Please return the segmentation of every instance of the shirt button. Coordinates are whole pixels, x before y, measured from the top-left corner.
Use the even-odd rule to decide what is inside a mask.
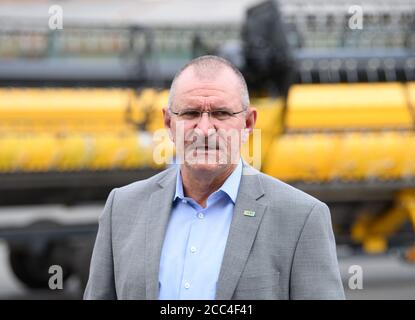
[[[198,213],[198,218],[201,219],[205,218],[204,217],[204,214],[201,212]]]
[[[190,283],[186,282],[184,285],[185,290],[186,289],[189,289],[190,287]]]
[[[195,253],[197,250],[195,246],[191,246],[190,251],[193,253]]]
[[[185,199],[182,200],[183,203],[187,203],[187,200]]]

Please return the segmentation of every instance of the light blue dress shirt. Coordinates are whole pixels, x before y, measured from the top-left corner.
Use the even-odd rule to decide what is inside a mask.
[[[169,299],[173,300],[188,299],[215,300],[216,287],[226,244],[242,173],[242,160],[220,188],[208,197],[206,209],[202,207],[191,198],[184,196],[182,180],[179,169],[176,181],[176,192],[174,197],[170,219],[167,228],[161,255],[159,277],[159,299]]]

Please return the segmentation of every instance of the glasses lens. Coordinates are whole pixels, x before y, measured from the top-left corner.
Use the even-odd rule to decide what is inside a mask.
[[[180,112],[179,111],[178,117],[183,120],[195,120],[200,119],[201,116],[204,112],[197,110],[184,110]],[[233,113],[227,110],[215,110],[208,112],[211,118],[221,121],[227,120],[233,117]]]
[[[228,111],[224,110],[214,110],[216,111],[212,111],[211,114],[212,117],[218,120],[225,120],[229,119],[232,115],[232,113]]]
[[[201,113],[199,111],[195,110],[185,110],[179,113],[179,117],[185,120],[194,120],[199,118]]]

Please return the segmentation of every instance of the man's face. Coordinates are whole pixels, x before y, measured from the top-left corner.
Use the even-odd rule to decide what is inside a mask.
[[[176,83],[176,88],[171,110],[163,109],[165,125],[168,129],[175,144],[178,157],[185,158],[180,160],[189,168],[200,170],[215,170],[237,164],[239,160],[241,143],[246,139],[248,133],[253,129],[256,118],[256,110],[249,108],[245,110],[242,104],[240,82],[236,75],[229,69],[223,68],[213,77],[202,79],[194,74],[191,66],[181,74]],[[213,112],[211,114],[199,112]]]

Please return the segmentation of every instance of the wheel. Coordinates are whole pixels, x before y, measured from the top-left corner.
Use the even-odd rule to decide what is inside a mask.
[[[75,239],[72,239],[71,244],[73,250],[76,254],[74,254],[73,265],[73,271],[78,277],[80,281],[80,288],[83,293],[85,290],[89,276],[90,263],[92,255],[94,245],[95,241],[95,235],[93,236],[89,236],[79,237]]]
[[[62,268],[62,277],[64,282],[72,273],[72,269],[65,259],[62,259],[62,251],[65,251],[64,246],[58,243],[49,241],[39,250],[35,250],[31,247],[27,245],[11,245],[10,248],[9,258],[11,267],[16,277],[28,287],[34,289],[40,289],[49,288],[49,278],[53,275],[49,274],[50,265],[60,265]]]

